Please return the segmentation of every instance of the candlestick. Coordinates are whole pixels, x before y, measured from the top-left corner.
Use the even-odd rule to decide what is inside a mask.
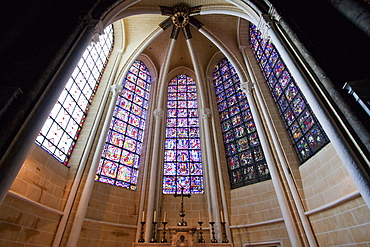
[[[161,241],[161,243],[167,243],[167,240],[165,236],[166,234],[166,224],[169,222],[164,222],[166,221],[162,222],[163,224],[163,237]]]
[[[222,228],[223,232],[222,233],[223,236],[222,243],[228,243],[229,241],[227,237],[225,225],[225,222],[221,222],[223,230]]]
[[[212,221],[208,223],[212,224],[211,225],[211,230],[212,236],[211,243],[218,243],[217,239],[215,238],[214,223],[216,222]]]
[[[200,236],[198,242],[201,243],[205,243],[205,240],[203,238],[202,226],[203,222],[201,221],[198,222],[199,226],[199,234]],[[200,217],[200,214],[199,215]]]
[[[153,228],[152,237],[150,241],[150,243],[157,243],[156,234],[156,224],[158,223],[153,221],[152,224],[153,222]],[[154,212],[156,212],[155,210]]]
[[[144,234],[144,226],[146,222],[143,220],[139,223],[141,223],[141,228],[140,239],[137,241],[140,243],[144,243],[145,241],[143,234]]]

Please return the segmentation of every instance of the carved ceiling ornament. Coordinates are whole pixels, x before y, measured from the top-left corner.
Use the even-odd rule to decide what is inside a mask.
[[[159,25],[164,31],[172,25],[173,25],[171,36],[172,39],[177,39],[178,34],[181,29],[184,34],[186,39],[190,39],[192,37],[191,34],[189,24],[198,29],[204,25],[200,21],[196,20],[193,16],[201,14],[200,13],[201,6],[189,7],[183,4],[179,5],[172,7],[160,6],[162,15],[170,16]]]
[[[189,9],[187,6],[183,5],[178,5],[173,8],[173,10],[174,14],[171,17],[171,19],[173,23],[176,27],[182,28],[189,24]]]

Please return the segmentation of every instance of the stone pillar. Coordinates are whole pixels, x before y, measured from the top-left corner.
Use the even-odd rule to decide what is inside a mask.
[[[83,188],[81,196],[72,225],[70,233],[67,244],[67,246],[72,247],[77,245],[78,240],[86,213],[92,190],[94,184],[94,180],[99,163],[111,121],[116,104],[117,98],[123,87],[120,83],[115,85],[111,86],[112,96],[106,116],[101,133],[99,139],[87,177],[85,184]]]
[[[93,20],[82,31],[80,36],[75,44],[68,53],[63,63],[59,68],[57,72],[50,82],[28,117],[5,153],[0,162],[0,203],[2,203],[25,160],[41,129],[51,111],[64,88],[68,80],[93,36],[96,31],[94,27],[98,21]]]
[[[292,54],[287,47],[294,47],[287,38],[281,29],[280,25],[267,18],[266,28],[274,44],[298,85],[310,106],[331,142],[337,153],[353,180],[360,192],[368,207],[370,208],[370,177],[363,167],[369,164],[361,164],[369,161],[361,161],[356,155],[357,150],[355,150],[351,142],[347,141],[350,137],[348,133],[345,133],[346,130],[338,126],[338,122],[343,121],[337,116],[332,117],[330,108],[323,104],[316,92],[312,89],[312,85],[307,81],[305,76],[302,73],[298,62],[300,59],[297,54],[292,55]],[[313,83],[315,82],[313,78],[311,78]]]
[[[151,167],[150,172],[150,176],[148,196],[147,212],[146,217],[145,238],[144,236],[145,242],[149,243],[151,238],[152,230],[153,215],[155,200],[157,193],[158,178],[157,173],[159,161],[160,146],[161,140],[161,126],[164,114],[162,109],[157,109],[154,111],[155,121],[154,141],[153,144],[153,154]]]
[[[213,153],[209,123],[209,119],[211,112],[209,108],[202,108],[201,111],[201,117],[203,121],[204,128],[205,144],[203,148],[206,150],[207,160],[202,162],[207,165],[208,169],[208,174],[210,186],[209,185],[210,191],[211,202],[212,210],[209,217],[210,219],[214,219],[215,227],[216,239],[220,242],[222,238],[222,233],[220,225],[220,210],[218,200],[218,196],[217,189],[218,187],[216,183],[215,169],[214,167],[215,165],[213,157]]]
[[[294,182],[293,178],[290,173],[288,169],[288,165],[286,162],[285,157],[276,133],[275,129],[271,120],[268,113],[267,108],[259,90],[256,86],[254,91],[258,100],[258,104],[259,104],[267,126],[269,132],[280,163],[283,169],[285,178],[286,178],[290,191],[293,197],[293,200],[298,212],[301,221],[308,241],[311,247],[316,247],[317,243],[312,229],[308,219],[305,213],[302,202]],[[243,47],[241,50],[245,64],[247,68],[249,75],[254,75],[253,71],[251,67],[250,61],[246,53],[246,47]],[[256,85],[257,82],[254,76],[251,76],[252,85]]]
[[[160,162],[159,154],[162,154],[160,147],[162,147],[161,143],[164,141],[161,134],[162,125],[162,121],[164,114],[162,109],[164,105],[166,99],[165,94],[167,91],[166,84],[167,86],[167,76],[169,68],[170,58],[171,58],[175,43],[176,39],[171,39],[171,41],[161,73],[160,80],[159,91],[159,95],[157,104],[158,108],[154,111],[154,115],[156,119],[155,125],[153,146],[152,155],[152,160],[150,168],[150,179],[149,184],[148,199],[146,219],[145,236],[144,238],[146,242],[149,242],[151,237],[154,206],[157,192],[158,190],[158,185],[161,184],[157,176],[158,172],[159,160]]]
[[[277,165],[274,160],[272,151],[269,146],[269,142],[260,117],[253,97],[251,91],[252,86],[250,82],[241,82],[241,88],[246,95],[252,114],[261,144],[270,173],[280,207],[284,220],[292,246],[298,247],[303,245],[302,244],[299,237],[299,232],[295,223],[293,215],[289,206],[289,203],[284,191],[284,188],[277,167]]]
[[[370,9],[368,4],[363,0],[330,0],[330,3],[343,15],[360,29],[364,32],[370,37]]]

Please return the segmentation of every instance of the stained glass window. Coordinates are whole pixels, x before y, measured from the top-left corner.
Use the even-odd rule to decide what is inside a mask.
[[[273,97],[277,105],[288,132],[291,138],[292,143],[297,153],[301,163],[305,162],[329,142],[328,138],[311,109],[295,81],[278,52],[273,43],[261,38],[260,30],[257,30],[255,25],[250,24],[250,40],[252,48],[261,68]]]
[[[66,85],[58,100],[41,130],[36,140],[37,144],[52,155],[56,159],[62,163],[67,165],[85,119],[92,100],[98,87],[103,72],[106,66],[108,59],[113,48],[113,26],[111,25],[104,29],[104,33],[99,38],[99,42],[93,43],[86,49]]]
[[[144,133],[148,105],[151,77],[147,67],[140,61],[135,61],[131,67],[123,83],[123,89],[117,100],[116,105],[104,148],[97,172],[95,180],[101,182],[133,190],[136,190],[136,186]]]
[[[228,60],[224,58],[215,67],[213,77],[222,130],[228,167],[230,180],[232,189],[270,179],[270,175],[253,119],[247,99],[240,87],[240,80],[234,68]]]
[[[203,174],[202,169],[201,146],[199,132],[198,112],[196,86],[195,82],[189,77],[185,75],[178,75],[170,81],[168,88],[167,116],[166,125],[165,153],[164,160],[163,194],[176,194],[181,193],[181,188],[184,188],[184,194],[198,194],[203,193]]]

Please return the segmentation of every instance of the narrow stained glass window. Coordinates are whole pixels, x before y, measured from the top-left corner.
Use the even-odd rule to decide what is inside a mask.
[[[95,180],[101,182],[133,190],[136,190],[136,186],[144,133],[148,105],[151,77],[147,67],[140,61],[135,61],[128,73],[123,83],[123,89],[117,100],[116,105],[108,134],[99,165]]]
[[[273,43],[261,38],[260,31],[256,29],[256,25],[250,24],[250,40],[253,51],[258,61],[267,82],[270,90],[280,112],[281,117],[291,138],[292,143],[297,153],[301,163],[305,162],[329,142],[329,140],[308,104],[306,100],[288,69],[284,63]]]
[[[247,99],[240,87],[240,83],[239,78],[234,68],[227,59],[222,59],[215,68],[213,76],[216,95],[219,111],[229,173],[231,185],[232,189],[270,179],[270,174],[264,156],[263,152],[249,106]]]
[[[99,42],[91,44],[86,50],[72,74],[63,91],[36,139],[37,144],[52,155],[56,159],[63,164],[67,165],[85,119],[92,100],[98,87],[102,74],[106,66],[110,54],[113,48],[113,26],[111,25],[104,29],[104,33],[99,38]]]
[[[167,116],[164,163],[163,190],[163,194],[174,194],[181,193],[181,188],[184,188],[184,194],[198,194],[203,193],[203,178],[201,152],[201,148],[199,132],[198,112],[197,101],[196,85],[192,78],[185,75],[179,75],[170,81],[168,88]]]

